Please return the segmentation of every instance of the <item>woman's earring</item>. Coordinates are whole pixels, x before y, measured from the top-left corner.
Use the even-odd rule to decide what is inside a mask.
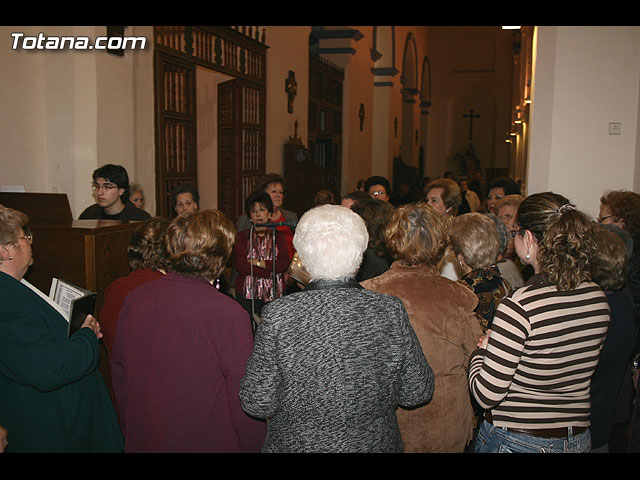
[[[526,257],[525,257],[527,260],[531,258],[530,257],[529,249],[528,247],[527,252]]]

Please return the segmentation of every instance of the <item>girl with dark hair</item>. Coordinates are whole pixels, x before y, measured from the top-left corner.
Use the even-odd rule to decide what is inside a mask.
[[[491,328],[480,341],[470,360],[469,381],[472,394],[486,412],[477,437],[475,452],[587,452],[591,450],[590,421],[590,386],[609,324],[610,314],[605,293],[592,281],[590,261],[596,256],[595,224],[564,197],[550,192],[530,195],[518,206],[515,248],[522,261],[533,266],[535,274],[521,287],[504,299],[498,307]]]

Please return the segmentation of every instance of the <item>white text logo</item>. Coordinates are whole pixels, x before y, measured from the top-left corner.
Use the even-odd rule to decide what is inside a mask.
[[[37,50],[90,50],[94,49],[101,50],[144,49],[146,45],[146,37],[97,37],[94,43],[90,38],[85,36],[46,36],[39,32],[38,37],[30,36],[25,36],[24,33],[14,33],[10,33],[13,38],[12,49]]]

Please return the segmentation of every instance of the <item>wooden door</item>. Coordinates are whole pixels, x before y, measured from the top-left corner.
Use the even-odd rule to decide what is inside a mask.
[[[218,84],[218,208],[234,221],[244,212],[244,201],[253,190],[254,185],[265,174],[265,91],[263,86],[241,79],[235,79]]]
[[[171,194],[175,187],[182,183],[189,183],[197,188],[196,85],[195,65],[166,53],[156,51],[155,60],[156,83],[155,87],[156,101],[156,215],[172,218],[175,214],[172,203]]]

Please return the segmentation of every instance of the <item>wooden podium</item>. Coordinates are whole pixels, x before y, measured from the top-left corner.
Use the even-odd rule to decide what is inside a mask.
[[[66,194],[42,193],[18,193],[0,192],[0,204],[21,211],[29,216],[29,227],[33,234],[32,248],[34,263],[25,275],[25,279],[44,293],[49,294],[52,278],[56,277],[93,291],[97,292],[96,315],[97,319],[103,304],[105,288],[116,278],[128,275],[130,271],[127,249],[133,230],[141,223],[109,220],[73,220]],[[100,370],[106,383],[110,390],[109,363],[105,357],[106,353],[104,346],[101,350]]]
[[[57,277],[98,293],[97,311],[102,307],[104,290],[116,278],[127,275],[130,271],[127,248],[132,232],[141,222],[127,222],[108,220],[73,220],[66,194],[40,193],[14,193],[0,192],[0,204],[26,213],[29,217],[29,226],[34,235],[32,248],[34,263],[25,276],[29,282],[48,295],[52,278]]]

